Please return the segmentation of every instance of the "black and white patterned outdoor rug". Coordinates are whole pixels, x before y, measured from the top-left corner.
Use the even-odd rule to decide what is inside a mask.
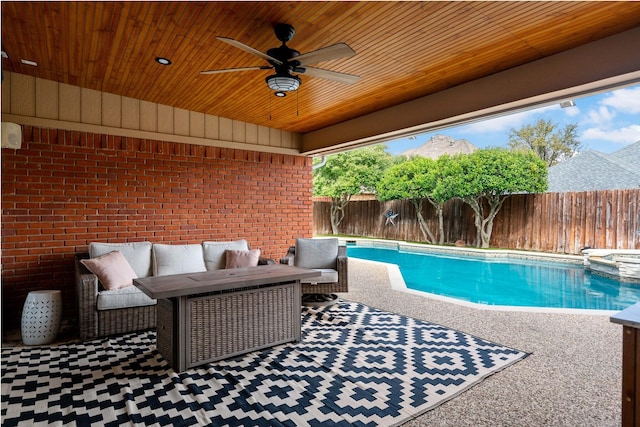
[[[302,341],[275,347],[178,373],[170,369],[155,347],[155,332],[151,331],[92,341],[51,346],[2,349],[2,425],[123,425],[150,426],[168,425],[251,426],[308,426],[329,425],[354,426],[383,426],[398,425],[448,400],[494,373],[524,358],[528,354],[428,322],[377,310],[357,303],[343,301],[325,308],[303,308]]]

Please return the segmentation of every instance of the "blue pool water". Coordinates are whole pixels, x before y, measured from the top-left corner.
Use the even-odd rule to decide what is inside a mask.
[[[491,259],[433,254],[411,253],[392,249],[348,246],[347,253],[350,257],[397,264],[408,288],[476,303],[493,305],[589,309],[606,310],[621,310],[640,301],[640,285],[621,282],[593,274],[585,270],[583,266],[563,263],[520,260],[515,258]]]

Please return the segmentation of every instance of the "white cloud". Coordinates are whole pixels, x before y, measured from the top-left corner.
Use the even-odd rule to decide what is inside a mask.
[[[618,118],[621,117],[640,113],[640,87],[617,90],[607,94],[599,101],[597,109],[590,109],[583,119],[581,124],[588,128],[581,135],[582,140],[590,140],[596,142],[602,142],[613,143],[617,145],[624,145],[640,141],[640,124],[637,124],[637,116],[632,119],[632,125],[628,121],[625,123]]]
[[[609,127],[613,124],[613,120],[616,115],[615,111],[610,109],[605,106],[600,106],[597,110],[593,109],[588,112],[586,116],[583,120],[583,123],[589,124],[593,124],[599,127]]]
[[[631,125],[631,126],[615,130],[607,130],[597,127],[587,129],[582,133],[581,138],[583,140],[587,140],[606,141],[621,144],[626,144],[633,143],[640,140],[640,125]]]
[[[625,89],[615,90],[601,101],[602,105],[608,106],[623,113],[634,114],[640,113],[640,87],[639,87]]]
[[[574,117],[578,116],[582,113],[579,107],[575,106],[571,107],[568,107],[563,109],[564,112],[566,116],[570,117]]]

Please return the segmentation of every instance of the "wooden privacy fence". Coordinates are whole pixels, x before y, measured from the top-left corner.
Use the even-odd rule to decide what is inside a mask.
[[[580,249],[587,245],[594,248],[640,249],[640,189],[563,193],[523,194],[509,197],[496,217],[490,243],[491,247],[559,253],[580,254]],[[345,210],[345,218],[339,228],[340,235],[358,236],[408,241],[424,242],[412,203],[407,200],[380,202],[376,200],[357,200],[349,202]],[[445,244],[453,244],[460,239],[470,246],[477,246],[472,210],[460,200],[450,200],[444,207],[444,226]],[[330,198],[314,198],[314,234],[319,235],[331,234],[330,214]],[[423,204],[423,215],[430,228],[437,233],[438,221],[434,208],[425,200]],[[384,214],[391,209],[397,214],[395,225],[387,224]]]

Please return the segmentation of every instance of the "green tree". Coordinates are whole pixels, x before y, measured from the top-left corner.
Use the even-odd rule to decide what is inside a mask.
[[[544,161],[548,167],[552,166],[563,160],[570,158],[581,149],[581,145],[577,138],[577,124],[568,124],[562,129],[558,129],[558,125],[550,120],[540,119],[533,125],[526,125],[517,130],[512,128],[509,132],[509,148],[514,149],[530,149]]]
[[[443,206],[451,197],[451,192],[442,185],[442,176],[441,171],[445,162],[450,161],[449,156],[443,156],[437,160],[421,157],[414,157],[391,167],[383,176],[377,188],[378,199],[382,201],[406,199],[410,201],[415,209],[418,223],[424,239],[428,243],[435,243],[436,239],[434,234],[427,224],[422,214],[423,201],[427,200],[436,210],[438,216],[439,232],[439,243],[444,244]]]
[[[506,199],[511,195],[517,193],[538,193],[546,191],[548,183],[547,176],[547,167],[544,161],[530,151],[512,151],[496,148],[478,150],[470,154],[454,156],[446,165],[446,169],[442,171],[443,175],[443,185],[451,190],[455,197],[459,198],[469,205],[474,212],[474,221],[477,233],[476,240],[478,246],[485,248],[489,246],[493,225],[493,221]]]
[[[344,219],[345,209],[353,195],[359,194],[364,191],[375,191],[378,182],[384,172],[392,163],[391,155],[385,152],[385,145],[374,145],[329,156],[324,166],[313,169],[313,195],[318,196],[324,196],[331,197],[331,209],[330,213],[332,233],[338,234],[340,225]]]

